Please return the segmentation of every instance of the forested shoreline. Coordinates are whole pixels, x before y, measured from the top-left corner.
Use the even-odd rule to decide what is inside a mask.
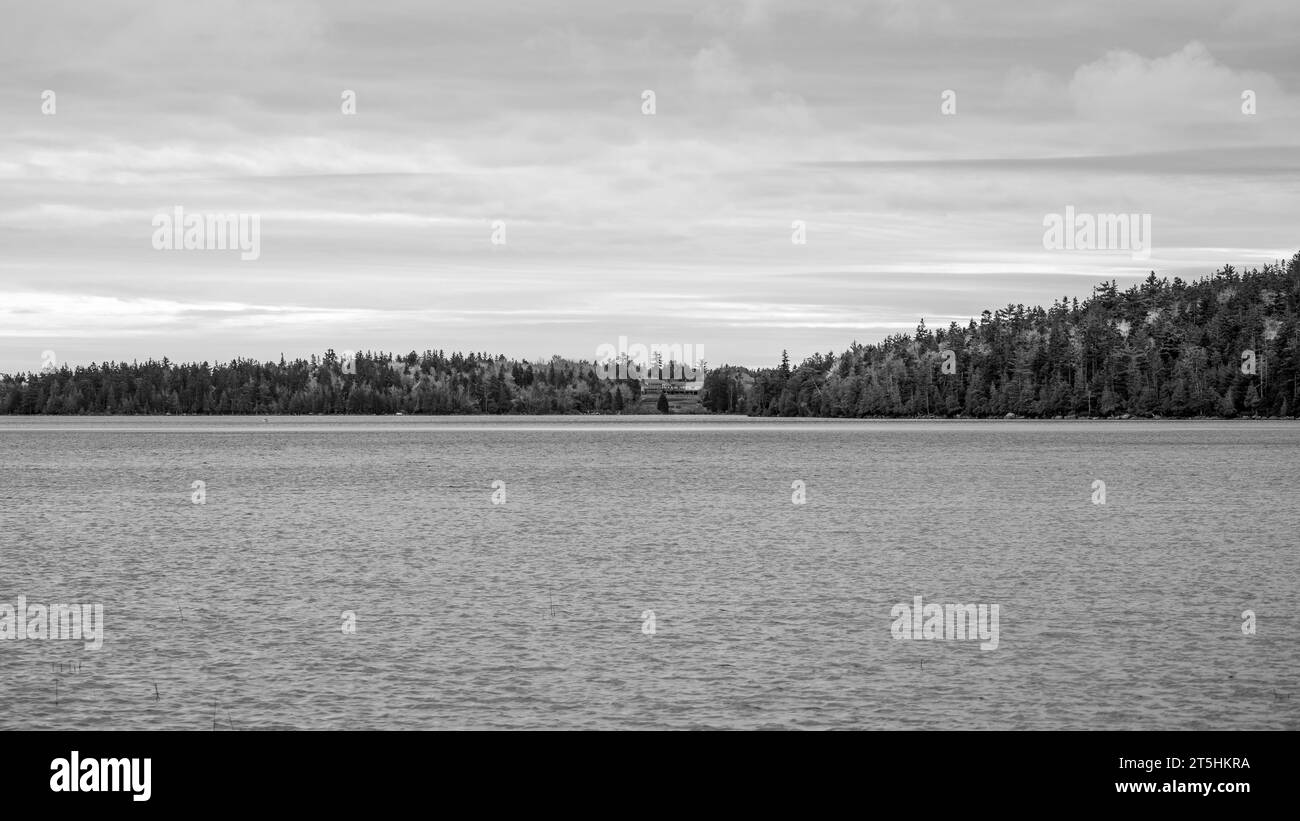
[[[874,417],[1091,417],[1297,416],[1297,367],[1300,362],[1300,252],[1288,261],[1239,272],[1232,265],[1194,282],[1151,276],[1122,292],[1113,281],[1099,284],[1085,300],[1062,298],[1049,307],[1014,305],[984,313],[964,326],[929,329],[922,320],[915,332],[808,357],[801,364],[761,368],[726,365],[707,370],[699,401],[706,412],[769,416]],[[359,352],[346,360],[331,350],[320,357],[273,362],[238,359],[228,363],[115,362],[0,376],[0,414],[104,415],[157,414],[543,414],[628,412],[640,399],[642,382],[605,380],[597,363],[559,357],[533,362],[480,353]]]

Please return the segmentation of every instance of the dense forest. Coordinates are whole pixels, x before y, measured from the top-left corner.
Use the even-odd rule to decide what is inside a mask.
[[[760,369],[726,365],[707,371],[699,404],[708,412],[776,416],[1030,416],[1296,416],[1300,351],[1300,253],[1289,261],[1240,272],[1229,266],[1196,282],[1150,277],[1122,292],[1113,281],[1096,286],[1086,300],[1063,298],[1048,308],[1008,305],[961,326],[930,330],[922,319],[914,334],[895,335],[875,344],[854,344],[842,353],[815,354],[793,368],[785,355],[779,367]],[[605,380],[597,363],[562,359],[534,362],[478,353],[361,353],[344,360],[332,350],[319,357],[267,363],[241,359],[222,364],[155,361],[103,364],[0,376],[0,414],[478,414],[622,413],[640,400],[641,382]]]
[[[873,345],[854,344],[842,354],[815,355],[793,370],[785,360],[779,368],[757,372],[726,366],[708,372],[702,403],[711,411],[788,416],[1067,416],[1297,416],[1297,366],[1300,362],[1300,256],[1240,273],[1232,265],[1194,283],[1150,277],[1122,292],[1113,281],[1099,285],[1085,302],[1063,298],[1049,308],[1015,305],[982,314],[978,322],[931,330],[922,321],[914,334],[893,336]]]
[[[405,355],[361,351],[345,359],[331,349],[322,356],[270,363],[241,359],[222,364],[176,364],[168,360],[94,365],[0,378],[0,413],[17,414],[433,414],[620,412],[639,397],[639,383],[616,384],[598,378],[594,364],[554,358],[544,363],[517,362],[481,353],[412,352]]]

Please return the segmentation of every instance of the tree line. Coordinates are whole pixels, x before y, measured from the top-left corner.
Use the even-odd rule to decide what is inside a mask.
[[[1048,308],[1017,305],[983,313],[978,321],[931,330],[922,319],[914,334],[896,334],[874,344],[854,343],[842,353],[816,353],[794,367],[785,354],[777,367],[760,369],[726,365],[707,371],[699,400],[709,412],[766,416],[863,417],[1138,416],[1298,416],[1297,370],[1300,363],[1300,252],[1288,261],[1239,272],[1231,265],[1195,282],[1151,276],[1121,292],[1113,280],[1096,286],[1085,301],[1063,297]],[[620,413],[640,400],[641,382],[607,380],[596,363],[555,357],[539,363],[479,353],[361,353],[345,359],[332,350],[320,357],[274,362],[239,359],[227,363],[111,362],[0,376],[0,414],[515,414]]]
[[[842,353],[815,354],[793,369],[785,355],[779,367],[758,371],[724,365],[707,373],[701,401],[712,412],[772,416],[877,417],[1121,416],[1297,416],[1297,365],[1300,361],[1300,253],[1288,260],[1240,272],[1230,265],[1195,282],[1157,277],[1153,271],[1145,280],[1121,292],[1113,280],[1098,285],[1084,302],[1064,297],[1048,308],[1017,305],[983,313],[978,321],[931,330],[922,319],[914,334],[898,334],[871,345],[854,344]]]
[[[595,365],[555,357],[542,364],[479,353],[411,352],[404,355],[369,351],[342,358],[332,348],[321,357],[274,362],[239,359],[226,363],[174,363],[168,360],[125,363],[111,362],[73,368],[64,367],[0,378],[0,413],[7,414],[409,414],[537,414],[598,412],[616,413],[639,398],[639,384],[617,384],[598,378]]]

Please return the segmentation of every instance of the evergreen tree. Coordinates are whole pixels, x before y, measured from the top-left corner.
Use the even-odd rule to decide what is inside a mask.
[[[1063,298],[1046,307],[1014,305],[987,311],[963,325],[933,331],[921,320],[913,334],[896,334],[869,346],[855,342],[840,355],[815,353],[794,368],[785,349],[778,367],[753,370],[731,365],[705,372],[700,403],[709,412],[793,416],[1020,415],[1045,416],[1074,414],[1190,416],[1293,415],[1300,401],[1300,253],[1290,260],[1241,272],[1230,266],[1196,282],[1147,277],[1122,292],[1114,282],[1099,283],[1088,299]],[[0,376],[0,414],[37,414],[524,413],[621,412],[625,406],[623,383],[600,378],[589,363],[554,357],[537,364],[478,352],[412,351],[400,360],[389,353],[359,352],[348,369],[333,349],[307,359],[181,364],[169,359],[103,363]],[[634,403],[641,401],[642,382],[626,381]],[[943,371],[947,350],[955,353],[956,371]]]

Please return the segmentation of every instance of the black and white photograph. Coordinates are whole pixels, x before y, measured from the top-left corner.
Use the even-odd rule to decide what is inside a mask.
[[[892,768],[890,750],[1005,745],[995,758],[1046,768],[1073,756],[1096,773],[1051,786],[1107,806],[1188,807],[1124,793],[1182,793],[1213,813],[1242,812],[1256,778],[1287,763],[1268,746],[1300,727],[1300,87],[1300,6],[1289,0],[1018,2],[1011,0],[475,0],[41,0],[5,0],[0,35],[0,729],[9,781],[57,806],[135,808],[183,798],[170,748],[212,758],[211,783],[254,778],[269,750],[357,749],[358,767],[377,767],[405,739],[452,757],[467,739],[487,750],[614,744],[632,782],[738,735],[775,750],[795,731],[872,731],[840,743],[872,767]],[[877,788],[900,799],[925,781]],[[982,764],[989,790],[1008,778]]]

